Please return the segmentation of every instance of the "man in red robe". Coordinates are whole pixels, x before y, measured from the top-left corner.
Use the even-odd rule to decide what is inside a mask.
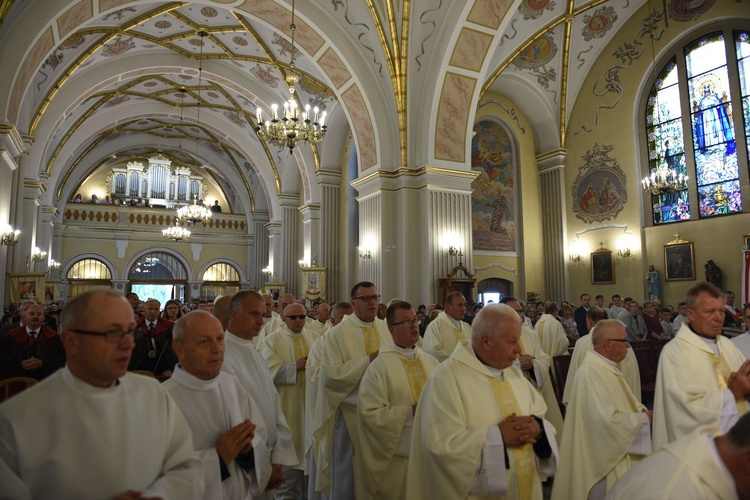
[[[60,339],[56,331],[43,324],[44,320],[44,309],[39,305],[35,304],[29,306],[24,310],[20,327],[10,330],[0,342],[0,379],[15,377],[28,377],[41,380],[48,376],[65,364],[65,353]]]
[[[177,358],[172,349],[172,322],[159,316],[161,303],[155,299],[149,299],[145,304],[144,317],[140,318],[136,324],[135,337],[136,344],[132,354],[128,371],[139,370],[149,371],[158,376],[171,376],[173,368],[177,362]]]

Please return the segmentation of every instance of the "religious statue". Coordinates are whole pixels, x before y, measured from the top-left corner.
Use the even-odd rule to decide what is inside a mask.
[[[714,285],[721,290],[723,290],[722,286],[723,276],[721,269],[715,264],[713,260],[709,260],[705,265],[705,275],[706,281]]]
[[[645,280],[647,287],[647,296],[649,301],[656,301],[661,302],[663,298],[661,292],[661,287],[660,276],[659,272],[655,269],[653,265],[649,265],[648,272],[645,278]]]

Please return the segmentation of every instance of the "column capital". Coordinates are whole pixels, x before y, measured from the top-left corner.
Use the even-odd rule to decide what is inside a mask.
[[[281,223],[279,222],[270,222],[264,225],[267,231],[269,236],[276,236],[281,234],[282,230]]]
[[[552,150],[545,153],[540,154],[535,157],[540,173],[559,168],[563,168],[566,158],[567,150],[559,148],[559,149]]]
[[[315,175],[319,185],[339,186],[341,181],[342,174],[340,170],[333,170],[321,168],[316,171]]]
[[[291,208],[289,207],[298,208],[300,198],[298,194],[283,193],[278,195],[279,205],[283,208]]]
[[[268,211],[253,211],[251,214],[252,218],[255,223],[267,223],[270,219],[270,215]]]
[[[318,204],[307,204],[299,208],[299,211],[302,217],[303,222],[311,220],[318,220],[320,216],[320,212],[321,206]]]
[[[393,191],[405,188],[410,189],[434,188],[452,191],[472,192],[471,184],[478,175],[475,171],[425,165],[418,168],[409,168],[403,167],[393,171],[379,170],[354,180],[350,185],[359,191],[361,197],[365,197],[383,190]]]
[[[14,126],[6,123],[0,123],[0,159],[13,170],[17,169],[18,165],[15,159],[22,154],[27,152],[26,142]]]

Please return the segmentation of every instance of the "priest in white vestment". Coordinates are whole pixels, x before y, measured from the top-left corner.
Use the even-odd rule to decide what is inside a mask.
[[[620,313],[627,310],[622,307],[622,297],[618,294],[612,295],[612,304],[609,309],[606,310],[607,312],[608,319],[618,319]]]
[[[544,313],[536,324],[534,328],[540,339],[542,350],[551,357],[563,355],[567,355],[570,343],[566,335],[563,327],[558,319],[559,307],[555,302],[550,302],[545,308]]]
[[[314,438],[313,434],[320,424],[320,419],[318,409],[318,393],[320,362],[320,355],[322,346],[329,336],[330,328],[327,328],[324,334],[317,338],[310,348],[305,370],[306,382],[305,435],[305,450],[308,466],[308,500],[325,500],[328,496],[316,490],[317,465],[315,457]],[[353,312],[351,304],[347,302],[338,302],[333,306],[328,322],[332,328],[341,322],[345,316]]]
[[[296,302],[294,296],[290,294],[285,294],[280,296],[277,309],[278,312],[272,313],[271,320],[265,322],[260,332],[254,340],[253,344],[257,347],[262,343],[265,337],[273,333],[277,330],[284,327],[285,323],[284,318],[284,310],[289,305]]]
[[[553,427],[543,419],[547,408],[542,398],[514,364],[520,352],[521,322],[516,312],[505,304],[493,304],[483,308],[472,323],[472,341],[461,341],[450,358],[435,369],[429,378],[422,393],[414,420],[407,481],[407,496],[410,500],[429,499],[505,499],[542,500],[542,481],[555,473],[557,461],[557,447]]]
[[[310,329],[315,332],[319,335],[322,335],[331,326],[329,321],[330,317],[330,308],[329,304],[325,303],[321,303],[317,305],[316,310],[317,316],[312,321],[307,324],[308,329]]]
[[[617,365],[624,360],[630,347],[624,325],[618,320],[604,320],[599,322],[588,336],[592,337],[593,351],[589,351],[576,375],[567,410],[563,436],[560,442],[560,466],[555,477],[552,494],[552,500],[585,499],[594,500],[603,499],[619,478],[651,452],[651,435],[650,428],[652,413],[640,404],[626,383]]]
[[[523,308],[516,298],[509,296],[501,298],[500,303],[506,304],[517,312],[522,321],[521,336],[519,340],[521,351],[515,363],[522,372],[524,376],[541,394],[547,407],[545,418],[554,426],[558,442],[561,437],[563,429],[563,418],[552,381],[549,375],[552,359],[542,350],[538,336],[534,330],[524,322]]]
[[[702,426],[716,427],[726,432],[748,408],[748,396],[750,392],[750,364],[730,340],[721,335],[724,316],[724,297],[716,287],[705,282],[694,285],[689,291],[687,297],[687,314],[689,322],[682,325],[674,339],[663,348],[658,365],[654,403],[653,442],[655,451]]]
[[[724,436],[718,428],[702,427],[665,446],[663,450],[648,457],[627,473],[608,494],[607,500],[657,500],[668,499],[691,500],[737,500],[750,498],[750,421],[750,414],[745,414]]]
[[[46,500],[108,499],[117,497],[183,499],[202,494],[203,484],[193,485],[193,476],[203,477],[201,463],[194,458],[191,432],[180,410],[157,380],[126,372],[134,345],[135,322],[132,307],[119,292],[107,289],[98,289],[79,294],[65,304],[61,321],[61,339],[66,352],[67,364],[45,380],[0,404],[0,496],[4,498]]]
[[[576,343],[572,354],[562,399],[564,406],[568,403],[576,373],[586,357],[588,352],[593,351],[592,336],[588,335],[580,338]],[[621,372],[624,379],[633,394],[640,403],[641,401],[641,385],[640,374],[637,360],[632,349],[628,349],[625,359],[620,362],[618,368]],[[589,312],[587,319],[589,331],[592,331],[597,323],[607,318],[602,314],[594,310]]]
[[[225,333],[219,320],[206,311],[194,311],[175,322],[173,330],[173,349],[179,360],[172,377],[163,384],[182,411],[191,429],[196,457],[203,462],[204,478],[194,477],[205,484],[205,492],[195,499],[216,500],[249,500],[264,490],[270,476],[272,468],[266,444],[267,430],[259,409],[250,395],[240,384],[237,378],[221,370],[225,348],[224,339]]]
[[[350,296],[354,313],[347,317],[338,325],[329,330],[328,339],[322,346],[317,408],[319,426],[314,433],[317,468],[316,488],[336,500],[351,500],[354,496],[354,474],[353,453],[356,453],[358,436],[356,410],[359,383],[366,369],[377,356],[381,347],[390,345],[392,341],[385,322],[376,318],[380,297],[374,283],[360,282],[352,288]]]
[[[292,433],[286,421],[280,403],[280,399],[265,361],[252,343],[252,339],[258,335],[263,325],[263,315],[265,308],[262,296],[255,291],[243,290],[233,296],[229,306],[229,326],[225,336],[225,352],[222,370],[235,375],[245,389],[249,392],[260,408],[268,432],[266,446],[270,450],[273,467],[267,490],[277,488],[283,481],[282,466],[292,467],[299,464],[293,442]],[[267,491],[264,498],[271,498],[271,492]]]
[[[266,361],[280,398],[281,406],[288,424],[292,432],[294,446],[297,453],[298,465],[284,470],[285,480],[274,496],[280,497],[305,499],[306,491],[304,484],[304,472],[306,468],[304,434],[306,387],[306,365],[310,347],[318,337],[317,333],[305,327],[306,321],[305,307],[298,303],[294,303],[287,306],[284,312],[285,325],[266,337],[260,345],[258,350]]]
[[[413,417],[423,387],[429,375],[439,363],[435,358],[421,350],[417,345],[420,321],[409,302],[399,301],[387,307],[386,319],[393,341],[391,346],[381,347],[378,357],[370,364],[360,384],[358,404],[358,423],[360,452],[355,458],[357,469],[356,495],[358,499],[406,500],[406,477],[413,424]]]
[[[447,296],[444,304],[445,310],[439,313],[436,319],[430,322],[426,329],[422,346],[423,350],[434,357],[440,362],[444,361],[450,356],[459,340],[471,338],[471,326],[463,320],[466,314],[466,300],[460,292],[452,292]]]

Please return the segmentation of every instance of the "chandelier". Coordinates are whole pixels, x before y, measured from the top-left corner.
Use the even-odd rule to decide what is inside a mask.
[[[644,177],[641,182],[643,190],[653,195],[658,195],[670,192],[680,191],[686,189],[687,185],[688,176],[678,172],[674,169],[670,169],[664,161],[661,165],[648,176]]]
[[[195,225],[199,223],[206,224],[210,221],[212,213],[209,209],[202,205],[198,205],[195,199],[193,199],[193,204],[185,206],[177,210],[177,221],[182,224],[190,223],[190,224]]]
[[[304,141],[311,144],[315,144],[321,141],[325,135],[326,131],[325,119],[327,114],[324,110],[321,115],[318,106],[312,109],[308,103],[303,110],[300,109],[295,98],[295,86],[299,80],[299,76],[295,72],[295,65],[294,61],[295,53],[295,4],[293,0],[290,29],[291,33],[291,53],[290,70],[285,79],[291,97],[283,106],[283,115],[279,117],[279,107],[275,103],[271,105],[272,114],[271,119],[264,122],[261,109],[258,107],[256,111],[256,120],[257,124],[255,128],[259,138],[269,142],[280,148],[286,147],[292,152],[298,141]]]
[[[178,225],[177,225],[162,230],[163,237],[170,240],[177,241],[186,240],[190,238],[191,232],[185,228]]]

